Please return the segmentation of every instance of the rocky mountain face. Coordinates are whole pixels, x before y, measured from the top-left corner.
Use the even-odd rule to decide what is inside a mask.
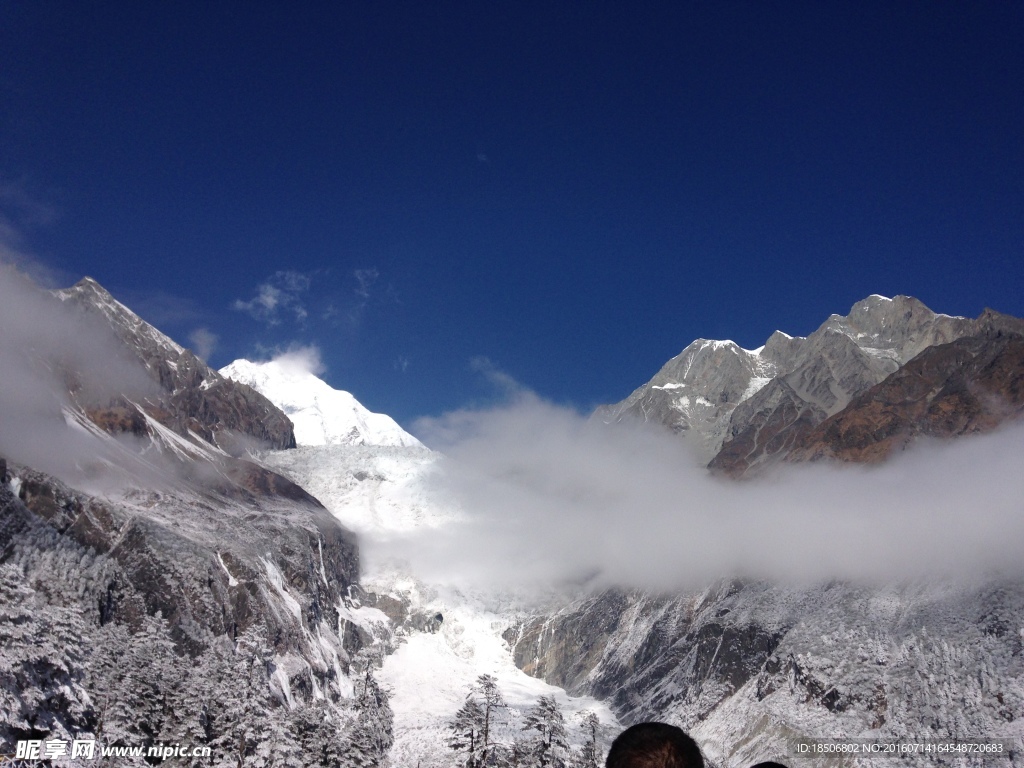
[[[140,410],[183,437],[194,435],[231,453],[239,453],[254,442],[265,447],[282,449],[295,446],[294,429],[288,418],[266,398],[251,388],[219,374],[190,351],[180,346],[115,299],[93,279],[86,277],[69,289],[55,291],[55,295],[65,304],[108,327],[119,342],[126,358],[139,363],[156,385],[156,390],[141,403],[130,402],[114,393],[114,403],[109,402],[110,392],[80,394],[92,420],[109,431],[125,431],[137,434],[146,430]]]
[[[658,720],[678,723],[694,736],[715,765],[746,766],[765,759],[792,760],[798,740],[839,736],[877,740],[956,739],[979,733],[990,739],[1009,739],[1006,765],[1024,764],[1019,742],[1024,724],[1024,655],[1020,622],[1024,612],[1024,587],[1018,583],[898,586],[878,590],[833,583],[806,590],[761,583],[721,582],[693,595],[656,595],[610,591],[581,601],[549,616],[513,627],[505,634],[519,666],[578,695],[588,694],[607,699],[624,723]],[[956,756],[928,756],[904,761],[914,765],[956,765]],[[806,765],[834,765],[835,757],[806,761]]]
[[[38,454],[73,450],[67,478],[44,473],[22,461],[19,440],[5,435],[5,456],[0,458],[0,701],[0,743],[9,746],[19,739],[96,737],[106,744],[143,745],[160,739],[221,745],[221,751],[247,765],[260,754],[264,764],[336,764],[338,750],[382,749],[387,739],[378,732],[373,747],[342,740],[346,725],[366,716],[378,724],[391,718],[373,684],[363,649],[376,638],[359,618],[357,539],[310,494],[245,453],[246,447],[294,447],[292,424],[272,403],[249,387],[226,379],[119,303],[89,278],[57,295],[70,314],[38,319],[56,326],[70,318],[71,327],[56,330],[87,345],[98,334],[114,337],[96,344],[129,370],[140,367],[150,384],[102,375],[103,360],[86,371],[41,349],[37,364],[25,354],[3,361],[5,366],[28,364],[41,385],[54,377],[66,390],[57,421],[45,410],[38,432],[22,435]],[[335,757],[314,752],[333,744]],[[132,705],[132,691],[149,699]]]
[[[987,357],[980,350],[992,336],[1002,337],[1022,333],[1024,322],[989,310],[976,320],[937,314],[912,297],[870,297],[854,305],[847,316],[832,315],[809,337],[791,337],[777,330],[758,350],[743,350],[731,342],[695,341],[627,399],[617,405],[600,407],[593,416],[608,422],[624,418],[637,418],[664,424],[690,442],[711,469],[735,476],[763,470],[780,461],[829,456],[849,459],[874,455],[861,447],[846,452],[822,444],[825,429],[833,442],[842,434],[863,443],[866,431],[896,430],[908,440],[919,433],[907,425],[921,415],[916,411],[893,417],[895,390],[911,380],[909,373],[888,381],[918,356],[949,356],[946,363],[918,363],[913,371],[929,370],[935,386],[943,376],[934,369],[936,365],[959,382],[956,387],[979,390],[990,406],[963,405],[990,413],[991,418],[978,418],[960,432],[984,428],[1015,412],[1011,362],[1003,379],[974,384],[973,372],[958,369],[957,353],[936,351],[966,337],[976,338],[957,349],[976,348],[979,361]],[[853,426],[869,418],[862,399],[867,398],[892,416],[883,428],[878,424],[858,429]],[[944,431],[936,427],[923,430],[922,434],[958,434],[954,428]]]
[[[949,343],[928,348],[886,379],[853,398],[846,408],[794,438],[792,447],[785,459],[790,462],[825,459],[860,462],[881,461],[919,437],[947,438],[994,429],[1007,420],[1019,417],[1024,410],[1024,333],[1024,323],[1013,318],[999,318],[991,313],[979,320],[984,330]]]

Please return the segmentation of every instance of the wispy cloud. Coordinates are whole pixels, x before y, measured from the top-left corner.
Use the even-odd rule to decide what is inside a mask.
[[[353,274],[357,282],[357,286],[355,290],[356,295],[368,300],[371,295],[371,289],[379,278],[379,271],[375,268],[369,268],[367,269],[356,269]]]
[[[58,475],[69,482],[93,482],[88,478],[102,476],[110,443],[81,430],[69,428],[61,411],[72,404],[65,376],[72,371],[76,382],[75,399],[84,403],[109,400],[113,392],[137,399],[152,394],[156,386],[141,366],[129,361],[102,320],[78,311],[37,288],[26,274],[0,257],[0,377],[0,456]]]
[[[232,304],[233,309],[245,312],[254,318],[270,325],[279,325],[283,318],[289,316],[299,323],[303,323],[309,315],[303,298],[310,288],[311,280],[308,274],[291,270],[276,272],[264,282],[258,285],[254,297],[246,301],[239,299]]]
[[[38,286],[57,287],[69,285],[77,279],[43,263],[30,254],[26,248],[24,230],[52,223],[57,217],[56,209],[38,199],[28,191],[26,184],[0,178],[0,264],[16,267],[17,271],[28,277]]]
[[[479,374],[501,394],[509,397],[527,393],[528,389],[509,374],[498,368],[487,356],[477,356],[470,359],[469,369]]]
[[[3,216],[12,227],[31,227],[48,225],[54,222],[58,217],[57,209],[30,192],[26,183],[7,179],[0,179],[0,210],[4,211]]]
[[[319,376],[326,372],[326,367],[323,362],[321,350],[317,345],[292,342],[286,346],[264,347],[259,347],[256,354],[257,361],[275,363],[287,372],[300,373],[309,373]]]
[[[219,340],[218,336],[205,327],[200,327],[193,330],[189,335],[189,340],[197,356],[203,360],[208,361],[216,347]]]
[[[355,269],[352,273],[355,282],[355,286],[352,291],[356,298],[355,302],[351,304],[346,314],[350,325],[354,330],[360,326],[369,305],[396,304],[400,303],[396,289],[390,283],[380,284],[381,275],[378,269],[374,267]]]

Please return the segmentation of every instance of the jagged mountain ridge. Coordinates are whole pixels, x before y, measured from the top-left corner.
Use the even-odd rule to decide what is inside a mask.
[[[853,398],[846,408],[795,437],[793,448],[785,456],[785,461],[794,462],[826,459],[863,462],[881,461],[919,437],[946,438],[992,430],[1024,413],[1024,333],[1024,322],[1007,331],[1005,318],[1000,327],[990,326],[980,333],[964,336],[950,343],[928,348],[886,379]]]
[[[934,313],[914,297],[898,296],[892,299],[875,295],[855,304],[847,316],[833,315],[808,337],[792,337],[777,330],[759,350],[744,350],[732,342],[697,340],[621,403],[596,409],[594,417],[608,422],[630,417],[664,424],[692,443],[700,459],[712,468],[736,475],[768,466],[796,450],[811,430],[848,407],[851,402],[928,350],[973,335],[991,333],[995,323],[1005,333],[1018,332],[1022,321],[988,310],[975,320]]]
[[[742,766],[766,759],[791,760],[798,738],[842,737],[876,739],[1006,738],[1012,746],[1007,765],[1024,763],[1024,588],[1019,581],[990,580],[862,587],[837,582],[800,588],[760,582],[725,581],[696,592],[661,595],[611,590],[518,625],[505,633],[519,666],[575,693],[605,698],[624,721],[667,720],[690,730],[717,765]],[[871,297],[855,305],[847,317],[833,316],[805,340],[776,332],[760,350],[747,351],[729,342],[696,341],[621,404],[598,410],[597,419],[636,417],[663,423],[693,442],[705,459],[720,440],[709,467],[737,476],[786,460],[881,461],[919,436],[949,437],[990,430],[1022,414],[1024,321],[987,310],[976,321],[936,315],[914,299]],[[959,765],[956,756],[906,758],[913,765]],[[833,764],[828,757],[808,764]]]
[[[249,386],[276,404],[294,423],[296,444],[303,446],[337,445],[423,447],[420,442],[401,428],[390,416],[370,412],[349,392],[334,389],[311,372],[280,359],[260,363],[239,359],[218,371],[224,377]]]
[[[118,301],[92,278],[85,277],[71,288],[55,291],[54,295],[64,303],[91,317],[101,318],[120,342],[126,356],[138,362],[158,386],[158,395],[143,405],[148,414],[184,438],[191,439],[191,434],[232,453],[242,452],[250,439],[271,448],[295,447],[293,426],[286,416],[266,398],[251,388],[233,381],[213,370],[195,355],[166,336]],[[120,398],[122,402],[110,403],[86,402],[90,418],[107,429],[137,433],[145,431],[137,405]]]

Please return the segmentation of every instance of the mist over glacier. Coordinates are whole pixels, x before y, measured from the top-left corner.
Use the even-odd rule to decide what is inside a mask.
[[[606,425],[520,390],[504,405],[484,410],[464,410],[417,422],[416,432],[443,455],[438,471],[426,476],[432,492],[462,510],[459,521],[373,546],[372,556],[399,556],[429,578],[496,586],[545,584],[621,585],[663,590],[700,586],[715,578],[736,577],[804,583],[841,578],[871,585],[895,579],[1019,576],[1024,572],[1024,427],[1019,425],[950,442],[920,442],[883,466],[794,465],[767,477],[737,482],[713,476],[700,466],[683,441],[663,429],[641,424]]]

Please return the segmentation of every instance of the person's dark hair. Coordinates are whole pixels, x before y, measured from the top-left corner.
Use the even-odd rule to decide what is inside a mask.
[[[704,762],[699,747],[686,733],[676,726],[655,722],[648,722],[632,726],[621,733],[613,742],[605,764],[607,768],[703,768]]]
[[[759,762],[750,768],[786,768],[788,767],[778,762],[772,761],[765,761],[763,762]]]

